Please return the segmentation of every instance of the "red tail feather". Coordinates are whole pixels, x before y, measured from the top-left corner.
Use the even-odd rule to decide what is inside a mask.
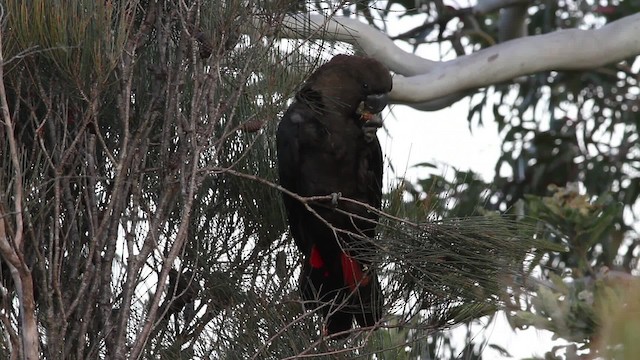
[[[315,246],[313,246],[310,253],[309,262],[312,267],[318,269],[324,267],[324,262],[319,252]]]
[[[314,245],[311,250],[311,252],[309,256],[309,263],[313,269],[324,269],[324,272],[322,273],[325,278],[330,276],[328,269],[325,268],[325,264],[323,259],[320,253]]]
[[[359,286],[365,286],[370,282],[370,278],[363,273],[360,264],[355,260],[345,253],[343,252],[341,255],[343,278],[346,285],[353,291]]]

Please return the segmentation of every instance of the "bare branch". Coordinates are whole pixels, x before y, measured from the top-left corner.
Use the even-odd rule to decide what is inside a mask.
[[[404,104],[410,106],[416,110],[425,111],[436,111],[447,107],[452,105],[462,99],[475,93],[477,91],[474,89],[470,89],[451,94],[431,100],[422,102],[415,103],[411,103],[399,101],[395,102],[398,104]]]
[[[635,14],[609,24],[600,29],[592,30],[571,29],[509,41],[461,58],[441,63],[426,74],[410,77],[395,76],[392,98],[398,101],[411,103],[427,101],[463,90],[486,86],[527,74],[548,70],[572,70],[594,68],[640,54],[640,40],[636,34],[640,33],[640,14]]]
[[[385,34],[366,24],[355,19],[334,17],[328,18],[321,15],[314,15],[296,14],[284,18],[282,31],[278,34],[282,37],[288,38],[330,39],[331,40],[349,42],[359,47],[369,56],[376,58],[385,64],[393,71],[399,74],[410,76],[424,73],[439,63],[428,60],[402,50]],[[255,24],[259,26],[263,24]]]
[[[4,124],[9,144],[11,161],[13,166],[14,176],[13,186],[15,227],[13,239],[8,236],[4,226],[4,213],[0,213],[1,224],[0,235],[0,255],[8,263],[18,294],[20,305],[22,352],[25,359],[37,359],[39,351],[38,333],[35,312],[35,306],[31,273],[22,256],[24,228],[23,213],[23,184],[22,167],[19,160],[19,152],[12,120],[10,114],[4,81],[4,62],[2,50],[2,34],[0,31],[0,105],[1,119]]]
[[[11,354],[11,360],[17,359],[21,356],[18,336],[12,325],[7,313],[5,312],[0,312],[0,328],[3,328],[7,345],[8,348]],[[0,295],[1,296],[5,295]]]
[[[448,62],[434,62],[406,52],[397,47],[387,36],[370,26],[354,19],[340,18],[329,18],[319,15],[293,15],[285,18],[286,29],[279,35],[291,38],[315,38],[349,42],[359,47],[368,55],[377,58],[399,75],[395,75],[392,99],[397,103],[415,104],[429,101],[470,89],[474,89],[528,74],[548,70],[573,70],[594,68],[640,54],[640,40],[637,36],[640,31],[640,14],[635,14],[608,24],[599,29],[588,30],[570,29],[509,41]]]

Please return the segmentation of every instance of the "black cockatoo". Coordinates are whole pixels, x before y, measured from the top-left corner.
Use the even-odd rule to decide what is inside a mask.
[[[329,335],[347,331],[352,327],[354,316],[359,326],[373,326],[382,316],[383,297],[376,271],[363,254],[371,250],[378,216],[359,204],[345,200],[349,198],[376,208],[381,208],[383,163],[381,148],[375,132],[381,125],[379,113],[385,108],[392,85],[392,78],[387,68],[377,60],[368,57],[337,55],[310,76],[281,120],[277,133],[278,162],[280,182],[283,187],[303,197],[325,195],[334,195],[333,200],[309,204],[316,214],[308,211],[300,201],[285,194],[283,198],[292,235],[297,246],[304,256],[300,285],[303,299],[321,307],[326,323],[325,332]]]

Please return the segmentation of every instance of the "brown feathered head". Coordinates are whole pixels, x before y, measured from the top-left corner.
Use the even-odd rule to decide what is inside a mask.
[[[347,116],[360,118],[365,121],[369,120],[372,114],[380,113],[388,103],[388,94],[392,88],[392,78],[388,69],[381,63],[373,58],[358,56],[344,55],[340,54],[334,57],[328,62],[323,65],[311,75],[298,95],[299,99],[311,104],[315,109],[336,111]]]

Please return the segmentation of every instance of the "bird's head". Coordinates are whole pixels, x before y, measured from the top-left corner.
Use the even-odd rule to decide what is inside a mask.
[[[372,58],[359,56],[337,55],[311,75],[300,94],[302,98],[315,99],[320,102],[322,107],[348,116],[366,122],[372,119],[387,106],[389,99],[388,95],[392,88],[392,78],[388,69],[380,62]]]

